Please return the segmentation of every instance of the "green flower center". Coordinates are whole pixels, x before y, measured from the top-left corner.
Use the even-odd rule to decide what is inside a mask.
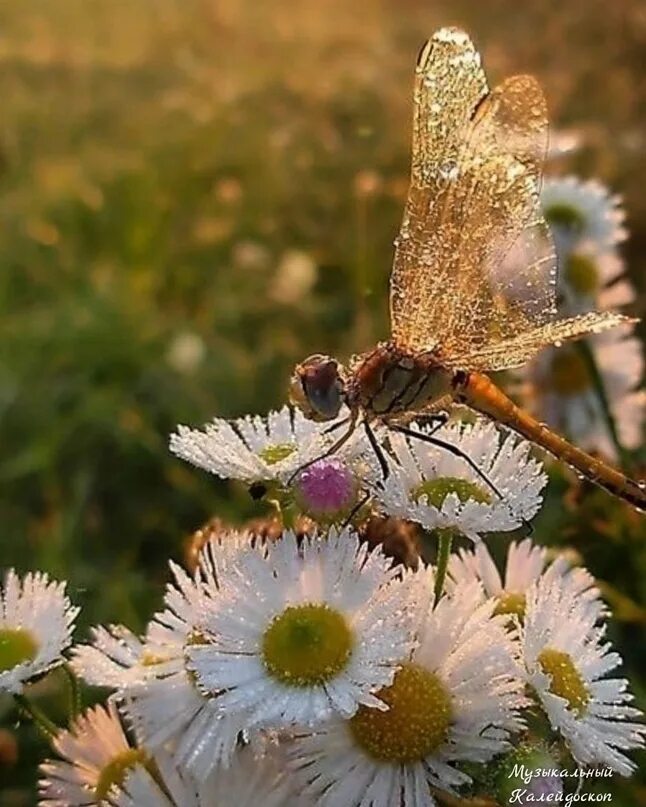
[[[9,629],[0,629],[0,672],[11,669],[22,663],[34,660],[38,652],[39,646],[36,640],[30,632],[23,628]]]
[[[578,233],[582,231],[585,225],[585,220],[580,211],[576,208],[570,205],[563,203],[554,203],[544,209],[544,215],[549,224]]]
[[[392,685],[381,690],[377,696],[390,707],[387,711],[361,706],[349,722],[349,729],[354,740],[370,758],[385,762],[408,763],[423,760],[446,741],[452,718],[451,698],[445,686],[434,673],[414,663],[405,663],[397,673]]]
[[[296,445],[291,443],[280,443],[278,444],[268,445],[260,451],[259,455],[262,460],[271,466],[280,462],[290,456],[296,449]]]
[[[462,503],[471,500],[481,503],[491,503],[491,496],[477,484],[465,479],[454,477],[442,477],[437,479],[425,480],[411,491],[410,498],[418,503],[423,496],[427,497],[428,503],[439,510],[449,494],[455,493]]]
[[[590,698],[587,688],[580,674],[576,668],[570,656],[565,652],[550,648],[546,648],[538,655],[538,660],[543,672],[551,678],[549,689],[551,693],[565,699],[569,705],[579,716],[583,715]]]
[[[564,275],[569,286],[576,292],[587,295],[594,293],[599,288],[599,276],[596,263],[589,256],[573,253],[568,256],[566,261]]]
[[[100,802],[108,797],[110,791],[113,787],[122,785],[128,773],[138,766],[145,766],[147,762],[147,757],[146,752],[142,749],[133,748],[125,751],[116,756],[106,765],[101,770],[94,792],[96,800]]]
[[[494,610],[494,614],[499,615],[515,615],[522,619],[525,615],[526,603],[526,598],[524,594],[511,592],[504,592],[499,596],[497,604]]]
[[[289,607],[274,619],[263,636],[262,652],[264,664],[270,675],[282,682],[297,687],[308,687],[322,684],[334,677],[346,666],[354,644],[353,634],[343,615],[325,605],[310,604]]]
[[[552,357],[549,378],[551,388],[560,395],[568,397],[582,394],[591,388],[592,382],[588,368],[583,358],[573,349],[562,348]]]

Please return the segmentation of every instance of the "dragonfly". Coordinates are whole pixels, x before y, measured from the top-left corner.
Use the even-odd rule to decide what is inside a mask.
[[[422,48],[415,71],[411,179],[401,227],[397,237],[390,283],[391,338],[354,358],[346,369],[334,358],[317,353],[296,365],[290,384],[290,399],[310,419],[348,426],[325,454],[334,453],[363,425],[387,476],[388,464],[372,429],[377,424],[457,453],[455,447],[433,435],[446,420],[453,405],[463,405],[516,432],[573,468],[578,474],[641,510],[646,509],[646,487],[598,458],[584,452],[516,405],[490,378],[489,373],[521,367],[544,348],[635,321],[614,312],[595,312],[559,319],[556,302],[556,253],[540,204],[540,186],[548,136],[547,103],[538,81],[530,75],[512,76],[490,91],[477,51],[467,33],[455,28],[442,28]],[[409,423],[424,418],[438,421],[430,430],[413,429]],[[338,421],[343,405],[350,411],[348,417]],[[479,474],[472,459],[464,457]]]

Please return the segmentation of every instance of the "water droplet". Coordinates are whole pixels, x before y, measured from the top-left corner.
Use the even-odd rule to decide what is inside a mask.
[[[458,177],[460,172],[459,167],[456,162],[452,160],[448,160],[443,164],[439,168],[439,173],[442,178],[448,181],[455,181]]]

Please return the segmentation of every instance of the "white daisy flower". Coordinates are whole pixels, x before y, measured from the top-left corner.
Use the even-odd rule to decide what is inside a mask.
[[[204,779],[216,765],[227,765],[235,749],[243,723],[242,718],[223,715],[214,696],[205,696],[197,687],[193,674],[188,670],[186,658],[187,648],[205,641],[196,626],[210,597],[217,593],[219,569],[208,567],[207,555],[203,555],[202,573],[193,579],[175,564],[171,565],[176,584],[168,586],[165,598],[165,610],[157,614],[148,627],[145,644],[146,664],[148,668],[145,679],[129,683],[122,693],[125,698],[124,708],[141,743],[154,750],[168,747],[173,749],[177,762],[191,771],[198,778]],[[246,535],[224,535],[219,543],[219,564],[224,569],[229,558],[247,548]]]
[[[179,427],[177,433],[171,436],[170,447],[176,455],[222,478],[237,479],[252,485],[272,481],[284,486],[289,503],[295,500],[301,511],[323,523],[337,523],[345,520],[364,499],[363,490],[368,482],[380,476],[378,461],[362,430],[357,430],[349,441],[332,456],[323,456],[338,435],[330,430],[330,424],[310,421],[297,409],[284,407],[279,412],[272,412],[266,417],[247,417],[232,421],[216,419],[202,431]],[[342,411],[339,422],[347,416],[347,411]],[[263,486],[259,485],[260,496],[264,494]]]
[[[394,433],[390,439],[396,463],[392,463],[390,477],[373,490],[377,505],[385,514],[418,522],[428,530],[451,529],[477,542],[483,532],[513,530],[535,515],[542,502],[541,492],[547,480],[540,463],[529,456],[531,445],[511,435],[504,436],[493,424],[479,420],[472,424],[459,423],[446,426],[434,433],[435,437],[453,445],[471,460],[483,477],[463,458],[419,440],[408,440]]]
[[[486,762],[510,748],[509,734],[524,728],[517,711],[523,706],[522,683],[517,677],[512,643],[504,628],[504,616],[492,616],[494,602],[482,603],[479,584],[464,587],[453,597],[444,596],[433,610],[428,593],[434,590],[432,573],[429,569],[407,576],[407,584],[413,586],[419,606],[419,645],[397,673],[392,684],[377,694],[390,706],[386,712],[362,706],[350,720],[336,719],[297,737],[287,752],[296,775],[303,781],[303,791],[321,807],[390,807],[435,805],[431,787],[454,793],[454,789],[471,781],[469,776],[453,764],[463,762]]]
[[[504,578],[500,574],[492,557],[484,542],[477,543],[473,552],[462,549],[450,556],[446,589],[452,593],[465,585],[481,582],[485,598],[495,598],[495,613],[514,614],[520,617],[524,616],[527,590],[543,575],[560,575],[569,577],[572,586],[579,594],[593,599],[600,595],[593,578],[584,568],[572,567],[563,554],[549,564],[547,548],[534,544],[527,538],[519,542],[512,542],[508,550]]]
[[[112,788],[119,785],[130,770],[139,767],[145,767],[149,762],[148,754],[142,749],[132,746],[124,733],[118,713],[113,703],[106,708],[100,706],[90,709],[75,720],[69,731],[61,731],[53,741],[54,750],[64,759],[60,761],[47,761],[40,766],[42,777],[39,784],[40,807],[88,807],[92,805],[105,804]]]
[[[224,479],[237,479],[249,483],[272,480],[285,481],[303,464],[324,452],[326,443],[324,431],[330,425],[316,423],[305,418],[299,410],[285,406],[281,410],[270,412],[267,417],[249,416],[232,421],[216,418],[201,431],[179,426],[177,432],[170,437],[170,450],[179,457]]]
[[[113,799],[116,807],[210,807],[223,801],[237,807],[256,807],[261,804],[265,807],[306,807],[307,802],[296,793],[291,780],[284,766],[282,755],[268,754],[258,757],[253,754],[253,750],[248,746],[238,752],[229,768],[215,770],[204,783],[198,784],[182,775],[181,771],[173,767],[171,757],[155,758],[158,771],[157,778],[140,768],[131,772],[119,789],[114,792]],[[160,786],[159,778],[163,784],[163,790]]]
[[[348,529],[340,531],[332,530],[327,539],[317,537],[304,539],[299,545],[294,534],[288,531],[279,542],[240,557],[221,586],[221,597],[207,613],[200,627],[209,643],[189,647],[190,662],[202,690],[221,693],[216,701],[228,715],[247,709],[250,725],[310,724],[324,720],[335,712],[351,716],[361,704],[384,707],[372,693],[391,682],[400,660],[409,653],[411,642],[407,594],[401,583],[391,582],[396,572],[380,550],[371,553]]]
[[[524,623],[520,629],[520,639],[527,680],[537,695],[553,728],[562,735],[576,761],[582,765],[605,765],[623,775],[629,775],[635,767],[622,751],[643,747],[646,734],[646,725],[631,721],[641,716],[640,710],[628,705],[633,698],[627,691],[628,682],[624,679],[604,677],[621,664],[621,659],[604,640],[606,625],[599,625],[601,609],[596,601],[579,597],[578,588],[569,577],[554,576],[540,581],[528,592]]]
[[[147,655],[144,642],[127,628],[121,625],[111,625],[107,627],[100,626],[91,628],[92,644],[81,644],[72,648],[70,664],[75,674],[92,686],[105,687],[119,691],[125,690],[129,686],[154,674],[154,666],[146,664],[147,660],[154,661],[152,657]]]
[[[65,592],[66,584],[50,581],[47,575],[39,572],[29,573],[21,580],[14,570],[9,570],[0,589],[0,693],[21,694],[25,684],[64,662],[63,651],[69,646],[76,617],[80,609],[72,606]]]
[[[525,392],[526,405],[538,418],[569,437],[584,450],[600,452],[612,458],[616,457],[616,448],[610,432],[593,376],[585,359],[577,345],[565,345],[557,349],[543,350],[527,368]],[[646,406],[646,393],[638,388],[644,371],[644,364],[641,344],[629,328],[622,327],[589,339],[588,343],[593,353],[610,411],[614,420],[619,442],[624,448],[632,449],[640,446],[643,440],[642,431]]]
[[[611,193],[604,185],[596,180],[582,180],[574,176],[545,179],[541,192],[541,203],[545,217],[551,228],[558,253],[562,255],[571,251],[575,245],[590,241],[600,253],[611,250],[626,239],[625,214],[620,197]]]

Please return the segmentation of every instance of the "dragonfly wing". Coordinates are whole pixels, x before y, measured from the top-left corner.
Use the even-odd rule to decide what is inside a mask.
[[[520,366],[529,360],[543,348],[549,345],[557,345],[565,341],[579,338],[591,334],[596,334],[623,324],[633,324],[635,320],[613,312],[592,312],[583,315],[551,322],[500,342],[485,345],[481,348],[459,355],[452,356],[447,363],[455,369],[483,372],[490,372],[514,368]]]
[[[492,342],[501,341],[548,323],[555,313],[555,257],[548,231],[540,212],[539,189],[541,168],[547,145],[547,116],[544,95],[534,78],[517,75],[489,93],[477,52],[465,33],[445,28],[431,39],[420,57],[415,80],[412,171],[410,191],[396,247],[391,283],[391,312],[393,337],[399,345],[418,350],[441,348],[442,355],[463,354]]]
[[[442,297],[446,300],[449,271],[443,260],[449,253],[449,244],[444,238],[442,218],[446,218],[452,177],[458,168],[463,142],[463,133],[467,129],[472,112],[488,93],[488,87],[477,51],[467,34],[451,29],[443,29],[436,33],[420,52],[415,74],[411,178],[410,187],[401,228],[395,243],[395,255],[390,287],[392,334],[397,342],[408,347],[421,349],[434,347],[444,335],[449,317],[441,307]]]

